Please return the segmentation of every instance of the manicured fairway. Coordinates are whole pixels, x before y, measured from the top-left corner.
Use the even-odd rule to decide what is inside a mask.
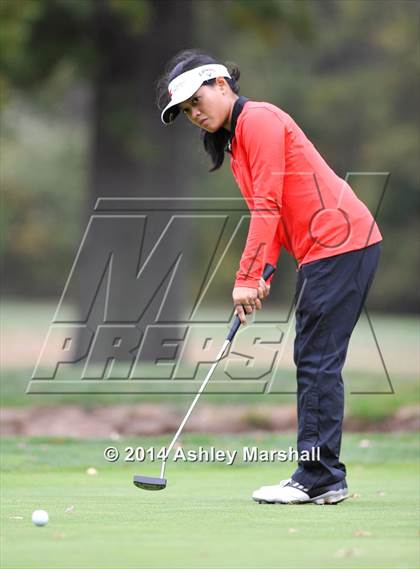
[[[104,448],[111,444],[123,452],[128,445],[159,446],[167,443],[167,439],[73,441],[69,440],[6,438],[2,444],[2,568],[78,568],[82,569],[131,568],[263,568],[368,567],[409,569],[418,567],[418,487],[417,438],[413,435],[348,435],[344,442],[344,456],[348,464],[350,491],[357,496],[338,506],[263,506],[250,501],[250,494],[255,487],[287,477],[291,470],[290,463],[243,463],[239,457],[234,465],[178,462],[169,462],[167,472],[169,484],[164,492],[148,492],[136,489],[131,483],[132,473],[159,474],[159,463],[106,463],[102,456]],[[207,437],[192,435],[183,438],[184,449],[214,446],[219,449],[238,449],[241,453],[244,446],[287,449],[293,442],[293,435],[255,437],[249,436]],[[31,511],[42,507],[50,513],[50,523],[41,529],[33,526],[30,519]],[[86,475],[87,467],[96,467],[98,475]],[[64,511],[73,505],[71,513]]]

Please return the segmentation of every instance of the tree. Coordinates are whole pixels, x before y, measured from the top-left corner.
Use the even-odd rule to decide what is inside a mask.
[[[182,169],[181,155],[185,128],[177,131],[177,145],[171,136],[160,127],[154,92],[157,75],[172,54],[190,44],[192,39],[192,4],[181,0],[169,1],[164,0],[135,2],[104,0],[86,2],[40,0],[39,2],[2,2],[2,15],[9,24],[2,27],[4,55],[2,62],[2,77],[4,89],[10,83],[24,90],[31,90],[48,79],[63,61],[72,61],[81,76],[89,80],[92,90],[90,165],[90,181],[85,218],[87,222],[97,199],[105,197],[182,196],[188,188],[188,177]],[[95,264],[95,259],[101,244],[94,241],[84,257],[83,283],[90,282],[93,287],[99,284]],[[115,300],[114,311],[127,313],[131,300],[122,290]],[[94,329],[104,320],[100,309],[89,315],[89,325]],[[127,242],[117,243],[125,238],[123,231],[112,236],[116,249],[127,248]],[[151,313],[140,323],[143,329],[155,319]],[[82,310],[85,299],[85,291],[80,289],[78,300]],[[181,294],[182,282],[179,278],[175,296]],[[104,352],[97,350],[98,360],[107,353],[104,345]],[[153,226],[159,227],[159,220],[155,218]],[[165,252],[171,258],[170,246]],[[176,314],[177,302],[171,309]],[[139,247],[139,243],[132,243],[130,247]],[[144,357],[152,357],[153,350]],[[165,264],[164,255],[160,261]]]

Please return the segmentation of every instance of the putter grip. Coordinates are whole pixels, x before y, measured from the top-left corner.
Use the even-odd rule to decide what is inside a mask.
[[[238,316],[236,315],[228,335],[226,339],[231,343],[241,324],[241,322]],[[266,264],[263,273],[263,278],[265,281],[276,271],[275,267],[269,264]]]

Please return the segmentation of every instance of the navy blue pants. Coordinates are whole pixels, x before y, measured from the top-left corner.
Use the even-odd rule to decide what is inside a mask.
[[[314,447],[319,447],[320,460],[300,461],[292,478],[308,489],[325,486],[344,480],[346,475],[345,465],[339,460],[341,443],[344,406],[344,387],[341,373],[345,360],[351,334],[358,320],[377,268],[382,244],[378,243],[362,249],[303,264],[298,271],[295,300],[296,308],[296,336],[294,346],[294,359],[297,369],[298,452],[309,451]]]

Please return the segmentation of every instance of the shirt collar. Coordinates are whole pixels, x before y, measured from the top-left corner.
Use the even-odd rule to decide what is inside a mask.
[[[232,112],[231,125],[231,129],[229,138],[225,149],[229,152],[231,152],[231,141],[235,135],[235,131],[238,118],[243,109],[244,105],[249,99],[244,96],[239,96],[237,100],[235,101]]]

